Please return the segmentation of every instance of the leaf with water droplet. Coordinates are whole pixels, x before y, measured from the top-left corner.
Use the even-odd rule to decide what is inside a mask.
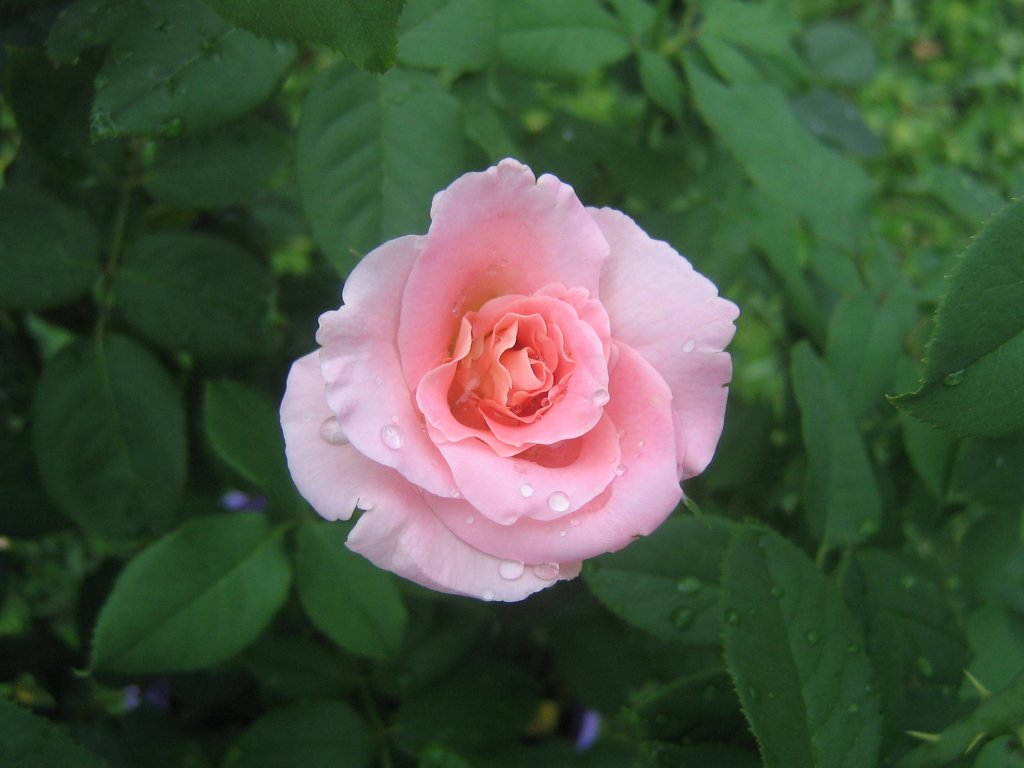
[[[849,652],[850,645],[861,645],[860,630],[832,586],[801,550],[775,533],[755,525],[738,528],[729,548],[724,567],[723,586],[731,610],[743,615],[743,621],[736,625],[726,622],[723,629],[726,665],[739,693],[745,714],[759,743],[766,768],[815,768],[819,766],[876,765],[880,741],[881,721],[878,699],[864,689],[873,679],[873,672],[863,651]],[[856,719],[835,716],[844,712],[850,703],[857,703],[863,715]],[[774,697],[752,696],[750,691],[771,691]],[[778,599],[772,595],[773,586],[784,592]]]

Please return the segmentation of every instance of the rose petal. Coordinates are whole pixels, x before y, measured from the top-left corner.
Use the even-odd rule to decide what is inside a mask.
[[[677,446],[682,478],[698,475],[711,460],[723,427],[728,383],[731,378],[731,359],[722,351],[734,335],[738,308],[731,302],[719,297],[715,285],[693,269],[689,262],[664,242],[653,240],[626,215],[610,209],[588,209],[612,248],[601,279],[601,298],[612,322],[612,335],[641,354],[664,378],[674,394],[673,406],[678,422]]]
[[[425,500],[450,529],[471,545],[501,557],[559,562],[573,562],[625,547],[636,537],[649,534],[672,512],[682,496],[677,477],[676,454],[670,389],[645,359],[625,345],[618,345],[618,362],[612,373],[609,388],[611,396],[605,412],[622,435],[619,441],[623,459],[607,494],[597,498],[605,503],[553,521],[540,521],[524,518],[512,525],[504,526],[479,515],[465,500],[424,496]],[[465,525],[466,518],[476,515],[474,525]]]
[[[608,253],[607,243],[570,186],[547,174],[536,179],[528,167],[508,158],[484,172],[466,174],[434,198],[426,247],[415,263],[404,292],[398,346],[408,386],[413,389],[427,372],[438,365],[458,331],[458,320],[466,311],[478,309],[489,299],[510,294],[529,294],[552,282],[582,287],[596,297],[602,264]]]
[[[453,480],[438,451],[426,433],[405,381],[395,347],[401,296],[406,277],[419,252],[421,237],[402,237],[388,242],[368,254],[351,273],[344,287],[344,307],[321,315],[317,340],[322,346],[320,358],[328,405],[335,414],[346,437],[364,455],[399,472],[414,484],[436,493],[448,493],[453,486]]]

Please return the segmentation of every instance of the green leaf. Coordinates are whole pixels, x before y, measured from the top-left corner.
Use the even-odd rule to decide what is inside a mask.
[[[374,762],[375,739],[368,726],[349,704],[339,701],[313,701],[293,705],[267,713],[247,728],[229,750],[223,768],[277,768],[281,766],[302,766],[306,768],[366,768]]]
[[[375,77],[346,66],[336,66],[322,73],[315,82],[306,101],[298,134],[296,169],[303,206],[317,242],[341,273],[347,273],[363,253],[396,236],[426,232],[432,195],[444,188],[462,169],[463,139],[457,104],[435,78],[419,72],[397,71]]]
[[[258,352],[267,347],[267,323],[272,301],[273,281],[268,271],[245,251],[230,241],[199,233],[170,231],[142,236],[127,248],[113,280],[115,304],[130,325],[154,342],[173,350],[183,349],[201,356],[236,357]]]
[[[319,638],[296,635],[275,636],[265,634],[239,656],[238,663],[267,690],[286,699],[341,698],[350,693],[353,687],[352,672],[337,649]]]
[[[32,425],[33,447],[44,485],[61,510],[82,528],[114,536],[166,529],[181,495],[186,472],[186,439],[184,414],[175,385],[161,365],[146,349],[123,337],[108,334],[102,341],[78,340],[65,347],[45,364],[33,403]]]
[[[274,529],[262,516],[238,513],[193,519],[141,552],[126,565],[99,615],[93,641],[91,667],[103,671],[131,673],[184,671],[206,668],[226,660],[251,643],[259,635],[286,599],[291,576],[281,537],[282,529]]]
[[[856,86],[865,84],[872,79],[877,67],[876,55],[870,40],[852,23],[833,20],[823,20],[809,27],[804,34],[803,43],[809,73],[818,81],[837,85]]]
[[[885,146],[865,123],[862,115],[853,102],[833,92],[820,89],[813,89],[793,99],[792,105],[794,112],[814,136],[828,143],[843,152],[861,157],[872,158],[882,155]]]
[[[99,277],[99,236],[91,219],[82,211],[70,208],[41,190],[28,186],[9,185],[0,190],[0,261],[3,265],[3,278],[0,282],[0,306],[15,309],[45,309],[67,303],[87,293]]]
[[[141,134],[175,137],[185,132],[193,133],[233,120],[261,104],[275,92],[295,59],[293,46],[260,39],[249,32],[229,26],[199,0],[154,0],[148,5],[137,4],[128,14],[126,23],[115,33],[104,65],[96,77],[96,95],[92,112],[92,129],[95,137]]]
[[[864,291],[846,296],[835,310],[830,324],[825,359],[834,381],[842,392],[852,414],[859,419],[868,414],[872,408],[884,402],[884,394],[892,390],[896,370],[903,353],[903,336],[909,329],[903,327],[898,316],[886,301],[879,300]]]
[[[927,349],[923,382],[917,392],[900,395],[892,402],[915,417],[959,435],[999,436],[1024,429],[1024,201],[1015,202],[999,213],[968,246],[949,281],[949,289],[938,310],[933,334]]]
[[[396,29],[405,0],[279,0],[204,0],[228,21],[263,36],[292,39],[304,43],[321,43],[341,52],[348,59],[371,71],[384,71],[395,63]]]
[[[279,418],[276,407],[261,393],[243,384],[229,380],[207,381],[204,400],[204,425],[207,436],[220,457],[250,482],[267,492],[274,504],[288,510],[302,510],[306,506],[296,491],[287,468]]]
[[[682,120],[682,106],[684,94],[683,82],[678,72],[667,58],[656,52],[644,49],[637,52],[639,72],[642,87],[652,101],[678,120]]]
[[[873,187],[871,179],[857,163],[820,144],[793,114],[782,91],[774,85],[750,85],[725,86],[714,80],[688,58],[686,69],[698,111],[713,131],[733,152],[752,180],[770,196],[804,216],[820,238],[850,248],[856,248],[863,238],[865,207]]]
[[[393,575],[377,568],[363,557],[348,550],[344,545],[349,526],[320,522],[303,525],[299,530],[296,584],[301,603],[315,625],[342,648],[352,653],[373,658],[384,658],[394,653],[400,646],[407,621],[407,612]]]
[[[929,492],[937,499],[947,499],[947,486],[950,482],[950,472],[958,442],[952,435],[911,417],[905,411],[900,411],[898,415],[902,433],[904,446],[913,468]],[[902,357],[897,366],[897,374],[894,384],[897,390],[911,387],[920,379],[916,367],[907,357]]]
[[[629,43],[621,24],[594,0],[566,0],[556,3],[539,0],[520,0],[519,2],[502,4],[499,26],[499,54],[501,62],[525,74],[544,79],[568,79],[585,77],[595,71],[624,58],[629,52]]]
[[[878,699],[873,690],[874,679],[857,626],[831,585],[797,547],[771,531],[751,526],[739,528],[730,545],[724,566],[723,587],[725,659],[746,715],[758,741],[766,768],[865,768],[876,765],[881,727]]]
[[[956,168],[948,166],[931,167],[918,178],[913,179],[908,186],[917,193],[932,195],[971,229],[976,229],[996,213],[1006,206],[1007,201],[996,189],[973,176]]]
[[[799,72],[802,67],[791,42],[798,29],[797,21],[791,17],[784,4],[771,1],[755,4],[731,0],[710,0],[698,29],[696,41],[701,50],[723,78],[732,83],[754,83],[764,80],[765,62],[774,60],[790,70]]]
[[[808,460],[805,499],[805,509],[813,534],[825,547],[839,547],[857,543],[864,540],[878,529],[882,511],[881,499],[869,459],[848,402],[828,370],[815,354],[807,342],[800,342],[792,349],[791,374],[795,397],[801,412],[802,433]]]
[[[962,503],[972,502],[1006,508],[1014,508],[1024,505],[1024,483],[1016,482],[1024,469],[1024,434],[1017,434],[1002,438],[970,438],[962,441],[960,450],[953,465],[949,491],[950,500]],[[954,443],[948,433],[939,432],[950,443]],[[925,429],[930,429],[929,425],[912,421]]]
[[[481,71],[491,63],[495,55],[497,39],[497,7],[494,0],[409,0],[401,19],[398,58],[404,66],[445,70],[454,76],[467,72]]]
[[[737,697],[728,673],[723,669],[707,669],[656,687],[647,687],[635,696],[627,711],[627,718],[636,724],[645,739],[689,743],[705,741],[727,743],[743,730],[744,724]]]
[[[139,9],[135,0],[77,0],[63,9],[52,26],[47,41],[47,55],[60,65],[74,63],[87,49],[107,45],[131,23],[138,17]]]
[[[287,163],[289,147],[286,134],[261,119],[250,118],[209,133],[176,141],[160,142],[145,172],[144,184],[148,192],[161,201],[182,207],[219,208],[250,203],[258,193],[268,188]]]
[[[20,706],[0,697],[0,765],[9,768],[103,768],[107,763],[77,744],[61,729],[44,718],[35,715]]]
[[[679,640],[694,644],[715,645],[719,642],[721,627],[717,609],[721,566],[732,525],[729,521],[708,515],[698,517],[684,516],[671,517],[653,534],[618,552],[587,561],[584,572],[585,581],[595,596],[615,614],[629,623],[666,639]]]

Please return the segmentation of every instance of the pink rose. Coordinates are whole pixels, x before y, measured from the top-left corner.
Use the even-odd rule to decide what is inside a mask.
[[[722,429],[732,360],[723,350],[732,337],[738,309],[666,243],[650,239],[630,218],[615,210],[585,208],[568,186],[549,174],[536,179],[528,168],[510,158],[483,172],[466,174],[434,198],[428,235],[399,237],[368,253],[345,282],[342,308],[322,314],[317,339],[322,348],[293,364],[280,410],[290,470],[300,492],[326,519],[348,519],[356,507],[364,510],[348,539],[348,546],[380,566],[429,588],[491,600],[514,601],[579,572],[582,560],[623,547],[655,529],[681,501],[680,481],[700,473],[709,464]]]

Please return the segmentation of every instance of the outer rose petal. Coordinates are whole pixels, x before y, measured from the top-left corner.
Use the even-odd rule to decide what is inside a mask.
[[[344,307],[321,315],[317,340],[322,346],[320,356],[327,401],[348,440],[362,453],[377,462],[396,469],[417,486],[436,493],[449,493],[454,486],[452,477],[435,446],[425,432],[411,392],[406,386],[394,342],[398,329],[401,294],[411,267],[418,256],[422,238],[409,236],[389,241],[365,256],[346,281],[343,293]],[[401,442],[382,439],[384,429],[390,437],[398,435]]]
[[[625,472],[608,486],[608,491],[582,510],[559,520],[543,522],[525,518],[512,525],[503,526],[482,517],[466,501],[425,496],[425,500],[451,530],[468,543],[498,556],[534,562],[573,562],[620,549],[637,537],[649,534],[670,514],[682,497],[676,471],[676,454],[671,405],[671,393],[659,374],[640,355],[624,345],[618,345],[619,358],[609,384],[611,398],[605,411],[622,434],[620,445]]]
[[[484,172],[465,174],[434,198],[426,246],[413,267],[403,297],[398,346],[408,386],[412,390],[427,372],[438,365],[457,333],[459,317],[466,311],[480,308],[488,299],[511,294],[530,294],[551,282],[584,288],[593,296],[597,295],[602,264],[608,253],[607,243],[570,186],[547,174],[536,180],[530,168],[508,158]]]
[[[626,215],[611,209],[588,209],[612,248],[601,281],[601,299],[611,319],[612,336],[640,353],[664,378],[673,392],[673,408],[677,425],[677,446],[681,479],[699,474],[710,462],[723,427],[728,383],[731,378],[731,358],[722,351],[734,335],[738,308],[731,302],[719,297],[715,285],[694,270],[689,262],[664,242],[653,240]]]

